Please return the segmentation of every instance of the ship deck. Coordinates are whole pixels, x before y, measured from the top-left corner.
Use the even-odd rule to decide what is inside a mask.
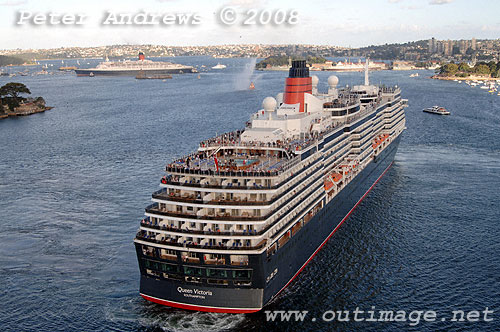
[[[240,154],[217,157],[218,171],[232,171],[236,172],[240,171],[251,172],[272,172],[281,171],[288,160],[285,158],[261,156],[262,155],[251,155],[243,153],[238,153]],[[178,159],[169,165],[170,167],[204,171],[217,171],[217,166],[214,158],[206,159],[200,159],[198,154],[194,154],[185,158]]]

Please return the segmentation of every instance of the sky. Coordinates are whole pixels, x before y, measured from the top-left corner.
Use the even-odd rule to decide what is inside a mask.
[[[354,47],[428,39],[434,37],[439,40],[446,39],[500,39],[500,1],[496,0],[334,0],[178,0],[85,0],[76,2],[64,0],[0,0],[0,49],[54,48],[76,46],[97,46],[119,44],[155,44],[179,46],[197,45],[244,44],[309,44]],[[199,24],[157,25],[102,25],[109,13],[135,15],[140,13],[157,14],[160,18],[167,14],[184,15],[197,15]],[[51,14],[86,15],[82,25],[34,25],[25,20],[23,24],[18,24],[21,11],[24,15]],[[254,9],[256,14],[253,22],[258,23],[263,11],[268,11],[273,18],[278,9],[288,21],[293,10],[297,15],[297,24],[242,24],[243,20],[251,18]],[[237,21],[231,25],[225,25],[220,22],[221,9],[229,7],[235,10]],[[267,12],[261,17],[266,22]]]

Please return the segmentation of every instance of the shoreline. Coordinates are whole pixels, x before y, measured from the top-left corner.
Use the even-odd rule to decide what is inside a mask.
[[[44,108],[32,109],[24,111],[19,111],[9,112],[0,115],[0,120],[3,119],[9,118],[10,117],[27,116],[39,113],[42,113],[49,110],[53,109],[53,107],[42,107]]]
[[[500,82],[500,78],[485,77],[479,76],[457,77],[459,76],[444,76],[434,75],[429,78],[433,79],[451,81],[457,80],[460,81],[495,81],[499,80]]]

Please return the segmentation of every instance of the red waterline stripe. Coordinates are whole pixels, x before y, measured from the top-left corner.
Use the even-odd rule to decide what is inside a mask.
[[[248,313],[252,313],[261,310],[261,308],[249,309],[244,309],[228,308],[218,307],[200,306],[170,301],[164,300],[157,298],[145,295],[141,293],[140,295],[145,299],[152,302],[159,304],[177,308],[188,310],[201,311],[205,312],[226,313],[232,313],[237,314]]]
[[[389,169],[392,166],[393,162],[391,163],[384,171],[379,177],[366,192],[358,201],[355,205],[342,220],[329,235],[315,251],[310,257],[303,265],[279,292],[275,295],[273,297],[268,303],[269,303],[285,289],[306,266],[330,238],[340,227],[344,222],[351,214],[355,209],[368,194],[372,189],[385,174]]]

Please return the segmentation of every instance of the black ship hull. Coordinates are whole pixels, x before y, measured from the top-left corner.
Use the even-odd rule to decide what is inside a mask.
[[[136,76],[142,74],[147,75],[145,76],[156,75],[181,74],[186,73],[194,73],[197,71],[192,68],[176,69],[166,69],[144,70],[107,70],[85,69],[76,69],[75,72],[78,76]]]
[[[136,244],[136,249],[141,269],[140,293],[146,300],[173,307],[201,311],[236,313],[243,313],[256,312],[275,299],[278,294],[293,281],[315,255],[340,227],[358,205],[392,165],[400,140],[399,136],[389,145],[369,164],[340,192],[279,249],[275,254],[270,256],[265,252],[259,255],[249,255],[249,265],[245,267],[253,270],[252,283],[250,287],[220,286],[209,285],[205,283],[195,284],[187,282],[180,278],[176,280],[150,277],[146,274],[143,261],[148,256],[144,256],[140,244]]]

